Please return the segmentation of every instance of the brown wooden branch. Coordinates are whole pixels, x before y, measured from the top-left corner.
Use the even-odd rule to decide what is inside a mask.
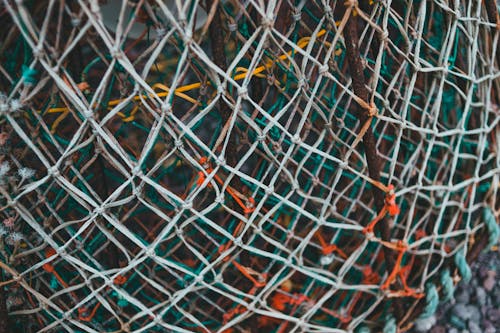
[[[493,23],[498,24],[499,15],[496,4],[496,0],[485,0],[484,2],[486,9],[488,17],[490,23]]]
[[[220,6],[217,4],[216,12],[209,26],[209,35],[211,43],[212,59],[216,65],[226,72],[227,69],[227,61],[225,51],[225,47],[223,23],[223,15]],[[229,138],[226,153],[226,159],[229,165],[234,166],[238,162],[235,135],[235,133],[228,132]],[[221,100],[219,102],[219,111],[223,124],[227,124],[231,120],[232,111],[228,104]],[[215,0],[206,0],[206,6],[207,10],[213,6]]]
[[[351,16],[346,24],[344,32],[347,59],[352,80],[352,85],[354,93],[366,103],[366,105],[370,105],[369,96],[369,92],[365,84],[364,68],[359,49],[359,38],[356,17]],[[362,140],[368,167],[369,177],[376,181],[380,181],[380,175],[382,162],[377,150],[375,137],[371,126],[368,126]],[[377,211],[381,211],[385,204],[385,193],[377,187],[373,185],[372,190],[372,194]],[[362,126],[368,122],[371,124],[372,118],[369,114],[369,110],[363,108],[356,103],[354,111]],[[384,218],[375,226],[381,232],[381,238],[385,241],[390,241],[391,233],[388,218]],[[395,254],[391,249],[384,247],[383,251],[386,264],[386,269],[389,275],[395,265]],[[400,306],[396,306],[394,310],[397,318],[400,319],[402,315],[402,310]]]
[[[352,82],[354,93],[359,97],[367,104],[369,104],[369,92],[365,85],[364,68],[358,47],[359,41],[356,18],[351,16],[347,23],[344,32],[347,56]],[[380,181],[381,160],[376,147],[376,140],[370,125],[366,131],[362,139],[363,144],[367,161],[369,176],[376,181]],[[385,206],[385,193],[374,185],[372,192],[376,208],[379,212]],[[367,110],[363,109],[359,105],[355,105],[355,113],[362,125],[372,120]],[[383,239],[388,241],[390,238],[390,229],[387,223],[386,218],[376,225],[380,227]]]
[[[496,29],[491,31],[492,37],[493,38],[495,38],[496,32],[496,30],[500,29],[500,18],[496,3],[496,0],[485,0],[484,2],[489,21],[491,23],[497,24],[496,25]],[[497,49],[496,56],[497,64],[500,68],[500,51]]]

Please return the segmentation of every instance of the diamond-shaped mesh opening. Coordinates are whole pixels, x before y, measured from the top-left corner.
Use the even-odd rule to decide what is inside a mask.
[[[0,154],[0,235],[3,283],[0,308],[6,307],[13,331],[84,332],[118,331],[131,332],[355,331],[363,329],[382,331],[394,319],[402,330],[438,296],[442,296],[443,275],[453,281],[467,276],[466,266],[497,231],[498,145],[498,15],[494,1],[444,3],[437,1],[249,1],[96,1],[64,2],[4,1],[0,3]]]

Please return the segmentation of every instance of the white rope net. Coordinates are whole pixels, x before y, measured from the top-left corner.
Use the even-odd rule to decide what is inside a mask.
[[[333,332],[408,329],[417,315],[434,311],[437,297],[444,297],[447,280],[467,276],[467,263],[488,243],[496,243],[498,204],[500,87],[498,5],[493,1],[335,1],[315,0],[55,1],[2,0],[0,7],[0,186],[2,292],[0,296],[0,332],[7,332],[5,315],[13,332]]]

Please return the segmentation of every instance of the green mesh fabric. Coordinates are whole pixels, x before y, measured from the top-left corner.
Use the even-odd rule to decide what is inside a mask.
[[[499,156],[498,132],[500,87],[498,9],[494,1],[327,1],[323,0],[127,1],[18,1],[0,1],[0,263],[3,281],[0,296],[0,316],[6,312],[13,332],[324,332],[381,331],[388,321],[405,331],[429,303],[428,290],[441,295],[441,272],[450,272],[457,282],[488,235],[482,212],[498,218]]]

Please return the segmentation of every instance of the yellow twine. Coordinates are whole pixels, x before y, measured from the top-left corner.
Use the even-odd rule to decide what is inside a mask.
[[[198,101],[185,93],[199,88],[202,86],[202,82],[198,82],[178,87],[174,91],[174,95],[175,95],[193,104],[201,105]],[[289,51],[285,54],[281,54],[276,60],[271,60],[264,65],[258,67],[250,74],[259,78],[266,78],[266,75],[260,74],[277,62],[285,60],[290,57],[293,51]],[[66,107],[58,107],[48,109],[47,113],[62,113],[54,122],[51,127],[51,132],[54,133],[61,122],[66,118],[69,113],[69,109]],[[161,83],[157,83],[152,86],[153,90],[157,89],[162,92],[156,93],[158,97],[167,97],[171,89],[167,86]],[[135,106],[130,115],[128,116],[121,112],[116,114],[121,118],[123,122],[130,122],[134,120],[139,107]],[[246,78],[249,73],[247,68],[237,67],[236,72],[241,72],[235,75],[233,79],[236,81]],[[312,37],[304,37],[298,40],[297,46],[303,50],[309,43]],[[125,99],[116,99],[109,101],[108,106],[112,107],[117,105]],[[134,101],[138,101],[142,98],[147,98],[147,95],[136,95],[133,99]],[[316,38],[318,38],[326,34],[326,30],[322,29],[317,33]],[[339,56],[342,51],[340,49],[334,52]],[[326,42],[325,45],[330,46],[330,43]]]

